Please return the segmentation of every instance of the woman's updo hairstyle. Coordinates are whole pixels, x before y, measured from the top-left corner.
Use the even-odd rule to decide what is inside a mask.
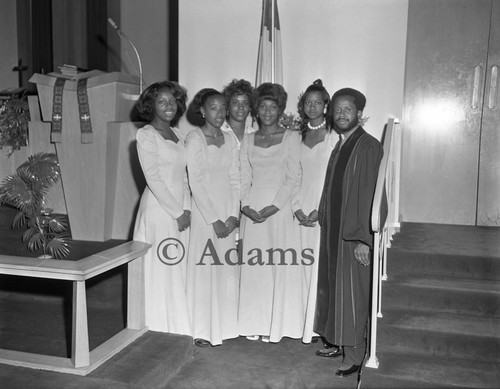
[[[259,107],[264,100],[269,100],[274,101],[277,105],[280,111],[280,115],[283,113],[286,107],[287,99],[287,94],[285,90],[282,85],[274,83],[264,83],[255,89],[255,103],[253,109],[253,114],[255,117],[258,112]]]
[[[155,101],[160,91],[168,88],[176,100],[177,104],[177,112],[172,120],[172,124],[176,123],[186,110],[187,92],[185,88],[181,86],[176,82],[172,81],[160,81],[152,84],[143,91],[137,103],[137,110],[143,120],[150,122],[154,119],[155,107]]]

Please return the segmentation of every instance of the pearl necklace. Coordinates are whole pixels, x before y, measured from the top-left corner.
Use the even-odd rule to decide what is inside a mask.
[[[317,130],[323,127],[326,123],[326,119],[324,119],[319,125],[315,126],[311,126],[309,121],[307,124],[308,128],[311,130]]]

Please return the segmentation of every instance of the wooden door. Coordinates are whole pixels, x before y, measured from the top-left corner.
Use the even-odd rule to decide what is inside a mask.
[[[403,140],[401,182],[401,215],[403,221],[471,225],[476,223],[479,172],[478,168],[481,137],[482,106],[490,27],[491,0],[419,0],[409,2],[409,10],[403,124]]]
[[[477,225],[500,226],[500,109],[499,92],[500,70],[500,1],[493,1],[492,5],[487,66],[486,66],[485,89],[482,115],[480,150],[478,188],[477,221]]]

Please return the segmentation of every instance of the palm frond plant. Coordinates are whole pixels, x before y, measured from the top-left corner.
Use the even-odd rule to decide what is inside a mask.
[[[60,171],[57,156],[53,153],[38,153],[29,157],[27,161],[20,165],[13,174],[6,177],[0,186],[0,203],[17,208],[19,212],[15,215],[13,222],[13,228],[28,226],[22,237],[22,241],[27,243],[28,249],[32,251],[42,248],[44,257],[51,256],[58,259],[63,259],[68,256],[70,249],[68,242],[69,236],[66,231],[68,226],[65,220],[59,215],[51,215],[51,209],[45,207],[47,194],[52,186],[60,180]]]

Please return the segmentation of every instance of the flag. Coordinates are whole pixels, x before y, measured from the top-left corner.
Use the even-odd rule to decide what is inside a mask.
[[[255,85],[256,87],[265,82],[283,83],[282,52],[280,26],[277,4],[277,0],[263,0],[262,11],[261,31],[257,64],[256,81]]]

